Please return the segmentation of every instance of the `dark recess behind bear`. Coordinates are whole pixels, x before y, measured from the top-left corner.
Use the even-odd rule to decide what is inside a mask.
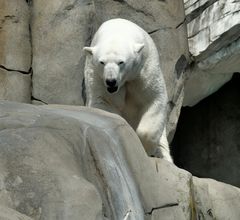
[[[235,73],[232,79],[214,94],[205,99],[193,107],[183,107],[181,113],[176,133],[172,144],[172,149],[173,155],[176,165],[191,172],[196,176],[213,178],[240,187],[240,85],[240,73]]]

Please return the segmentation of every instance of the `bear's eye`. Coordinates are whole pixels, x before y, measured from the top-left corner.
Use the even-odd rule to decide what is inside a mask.
[[[124,61],[121,61],[117,64],[120,65],[124,64]]]
[[[100,64],[104,65],[106,64],[102,61],[100,61]]]

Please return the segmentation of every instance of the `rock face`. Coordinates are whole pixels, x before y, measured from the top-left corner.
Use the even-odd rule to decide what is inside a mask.
[[[218,91],[193,107],[189,107],[183,108],[176,133],[173,143],[173,152],[175,152],[176,164],[181,167],[200,177],[210,177],[240,187],[240,163],[239,159],[240,155],[240,139],[239,141],[240,133],[240,105],[239,98],[240,90],[239,86],[240,82],[240,74],[235,74],[232,80],[225,85]]]
[[[80,219],[105,219],[117,220],[128,219],[140,220],[167,219],[183,220],[200,218],[205,215],[207,219],[227,219],[227,215],[231,212],[231,220],[239,219],[240,213],[238,208],[240,195],[240,190],[229,185],[210,180],[192,178],[191,174],[174,166],[166,161],[147,157],[143,147],[135,133],[123,119],[116,115],[101,111],[82,107],[64,106],[45,106],[39,107],[8,102],[0,101],[0,161],[1,165],[0,176],[1,187],[0,192],[0,207],[4,207],[5,212],[0,215],[10,215],[9,219],[19,216],[24,215],[23,219]]]
[[[240,33],[240,6],[239,1],[229,0],[230,1],[212,0],[205,0],[201,1],[195,0],[185,0],[186,19],[188,32],[189,49],[194,61],[189,72],[186,83],[185,89],[184,106],[192,106],[194,105],[204,98],[218,90],[221,86],[231,79],[233,72],[240,72],[240,39],[239,41]]]
[[[28,72],[31,66],[31,50],[29,30],[30,12],[27,4],[25,0],[8,0],[10,1],[1,0],[0,3],[0,65],[8,69],[20,71]]]
[[[82,49],[89,40],[92,34],[91,25],[93,17],[93,8],[92,1],[79,1],[73,0],[61,1],[57,0],[49,1],[37,0],[32,2],[32,18],[31,22],[33,53],[33,62],[32,66],[33,70],[33,97],[46,103],[74,104],[83,105],[82,96],[82,85],[84,62],[84,56]]]
[[[26,1],[22,0],[12,0],[8,1],[0,0],[0,99],[12,100],[13,101],[26,102],[31,103],[31,69],[31,49],[29,27],[29,22],[30,12]]]

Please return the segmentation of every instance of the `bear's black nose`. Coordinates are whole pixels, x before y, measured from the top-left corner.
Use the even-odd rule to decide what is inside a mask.
[[[106,85],[110,87],[115,87],[116,85],[116,80],[114,79],[106,79]]]

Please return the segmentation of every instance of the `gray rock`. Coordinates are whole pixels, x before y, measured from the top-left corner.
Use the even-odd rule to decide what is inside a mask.
[[[12,0],[6,1],[4,0],[0,0],[0,66],[4,66],[4,67],[12,70],[28,72],[31,66],[31,48],[30,41],[29,24],[30,14],[28,6],[25,0]]]
[[[9,208],[2,206],[0,206],[0,219],[3,220],[33,220],[33,219],[22,214],[21,213]]]
[[[208,212],[207,208],[211,206],[211,212],[219,219],[226,219],[226,213],[232,212],[231,220],[238,220],[238,210],[236,206],[239,202],[240,194],[239,189],[221,183],[205,180],[192,179],[191,174],[164,160],[148,157],[136,134],[123,119],[116,115],[99,110],[72,106],[34,106],[0,101],[0,201],[0,205],[18,211],[34,219],[73,219],[98,219],[136,220],[145,219],[149,220],[162,219],[185,220],[196,219],[196,214],[201,210]],[[219,191],[217,196],[214,190]]]
[[[213,219],[224,220],[230,219],[233,220],[238,220],[240,216],[239,203],[239,197],[240,189],[238,188],[209,179],[200,179],[195,177],[193,178],[194,188],[194,195],[196,203],[196,210],[198,219],[215,220]]]
[[[101,214],[102,202],[98,192],[94,186],[82,176],[83,167],[78,164],[82,159],[74,156],[77,153],[78,149],[74,147],[77,143],[73,139],[79,137],[79,134],[67,136],[67,133],[73,129],[62,126],[66,121],[59,115],[55,115],[53,121],[49,119],[51,114],[44,111],[40,112],[35,107],[25,106],[19,106],[16,104],[8,104],[3,108],[1,101],[0,120],[0,136],[1,154],[0,158],[1,168],[1,175],[4,175],[2,189],[0,193],[4,193],[4,188],[11,200],[12,208],[34,219],[79,219],[79,215],[83,219],[102,219],[97,215]],[[69,129],[65,136],[60,134],[62,130]],[[48,125],[47,121],[51,122]],[[79,144],[83,143],[80,140]]]
[[[92,21],[94,18],[92,1],[83,1],[69,0],[60,2],[56,0],[50,1],[37,0],[33,1],[32,10],[32,19],[31,23],[32,33],[33,55],[33,97],[46,103],[73,104],[83,105],[82,94],[82,89],[83,69],[85,56],[83,54],[82,49],[90,40],[92,33]]]
[[[144,219],[145,214],[151,213],[154,208],[178,206],[178,197],[180,190],[173,195],[172,191],[180,182],[184,182],[188,175],[183,174],[180,181],[179,175],[171,174],[163,180],[161,166],[169,167],[169,164],[164,161],[157,162],[153,159],[148,158],[138,138],[134,132],[123,119],[116,115],[100,111],[77,107],[51,106],[35,107],[24,105],[20,106],[16,104],[0,102],[1,116],[0,131],[1,139],[1,161],[3,169],[1,173],[6,173],[3,183],[9,194],[15,209],[29,216],[35,217],[40,215],[42,219],[56,219],[57,215],[61,219],[79,219],[78,215],[87,217],[81,219],[95,219],[101,209],[101,201],[98,197],[99,193],[103,202],[103,213],[110,219],[122,219],[129,212],[129,219]],[[8,166],[4,166],[5,161],[9,161]],[[76,207],[69,210],[65,207]],[[171,179],[175,180],[172,187]],[[92,207],[90,211],[86,207]],[[17,186],[19,191],[15,192]],[[159,188],[160,184],[164,189]],[[179,209],[182,214],[183,210]]]
[[[240,14],[239,10],[240,8],[238,1],[231,0],[227,1],[214,0],[203,1],[196,1],[190,7],[188,2],[185,2],[186,12],[187,16],[194,13],[196,11],[198,11],[198,15],[188,21],[188,31],[189,45],[190,53],[195,56],[197,60],[201,60],[204,58],[206,58],[228,44],[239,38],[240,32],[239,26]],[[202,6],[205,5],[205,7]]]
[[[0,100],[5,100],[21,102],[30,103],[31,101],[31,75],[29,74],[23,74],[19,72],[13,71],[8,71],[4,69],[0,68]]]

